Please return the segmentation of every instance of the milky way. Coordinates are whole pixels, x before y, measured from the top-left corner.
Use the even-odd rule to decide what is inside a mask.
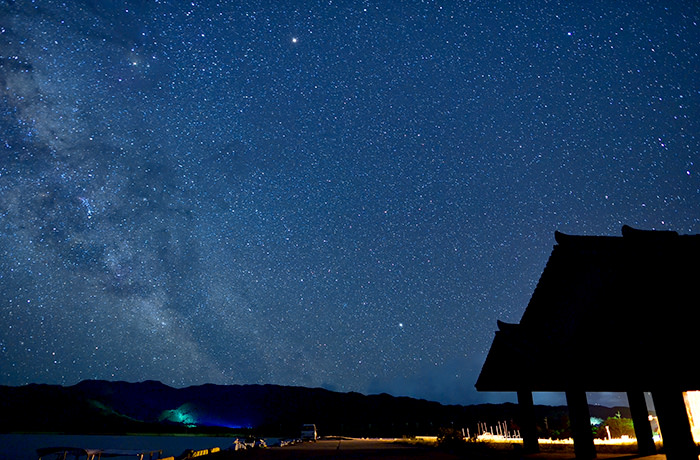
[[[621,226],[700,233],[698,62],[700,9],[692,2],[674,4],[599,2],[594,6],[520,1],[466,2],[178,2],[144,2],[0,2],[0,384],[50,383],[69,384],[88,378],[136,381],[155,379],[170,385],[261,383],[319,386],[341,391],[386,392],[463,404],[487,399],[472,389],[499,320],[515,322],[521,317],[554,243],[554,232],[619,236]]]

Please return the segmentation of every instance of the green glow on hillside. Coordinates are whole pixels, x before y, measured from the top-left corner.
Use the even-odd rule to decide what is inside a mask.
[[[184,404],[176,409],[166,410],[162,412],[159,418],[160,421],[166,420],[172,422],[181,424],[187,427],[192,428],[197,426],[197,421],[196,414],[189,404]]]

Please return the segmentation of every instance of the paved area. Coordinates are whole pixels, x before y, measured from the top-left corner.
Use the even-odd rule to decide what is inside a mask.
[[[231,452],[222,452],[205,457],[206,460],[268,459],[275,460],[289,460],[312,459],[316,460],[335,459],[397,460],[402,459],[420,460],[424,459],[445,460],[467,459],[472,460],[574,460],[573,450],[523,455],[521,451],[510,446],[506,448],[494,448],[482,445],[476,445],[459,454],[440,451],[432,447],[398,442],[394,440],[366,439],[343,439],[320,440],[314,443],[307,442],[289,446]],[[598,452],[598,460],[666,460],[665,455],[658,455],[641,457],[630,452],[618,452],[614,453]]]
[[[208,456],[205,460],[244,459],[278,459],[282,460],[313,459],[317,460],[328,459],[380,459],[384,460],[415,459],[457,460],[461,457],[452,454],[436,451],[434,448],[398,443],[393,440],[365,439],[335,439],[333,440],[320,440],[314,443],[308,442],[282,447],[272,447],[264,449],[256,449],[233,452],[222,452]]]

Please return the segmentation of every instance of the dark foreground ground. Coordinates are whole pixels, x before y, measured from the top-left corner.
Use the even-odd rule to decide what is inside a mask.
[[[538,454],[524,455],[519,449],[508,446],[501,448],[486,447],[477,445],[458,452],[446,452],[430,446],[411,444],[381,440],[347,439],[337,440],[320,440],[315,443],[304,443],[290,446],[229,452],[221,452],[200,458],[208,460],[235,460],[244,459],[248,460],[267,459],[275,460],[328,459],[360,459],[371,460],[375,459],[388,460],[410,459],[417,460],[423,459],[446,460],[468,459],[473,460],[517,460],[521,459],[544,460],[563,460],[574,459],[573,450],[547,451]],[[666,460],[664,455],[641,457],[629,451],[619,451],[615,452],[598,452],[598,459],[623,459]]]
[[[340,440],[320,440],[314,443],[309,442],[283,447],[274,447],[263,449],[254,449],[235,452],[222,452],[208,456],[206,460],[271,459],[277,460],[308,459],[320,460],[325,459],[381,459],[385,460],[404,459],[422,459],[433,458],[439,460],[450,460],[460,458],[448,453],[439,452],[432,448],[423,446],[415,446],[379,440],[369,440],[344,439]]]

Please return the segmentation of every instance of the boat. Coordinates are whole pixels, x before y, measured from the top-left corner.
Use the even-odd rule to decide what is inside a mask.
[[[137,450],[113,449],[96,449],[75,447],[59,446],[54,447],[43,447],[36,450],[39,460],[100,460],[105,458],[126,457],[139,460],[152,460],[161,459],[162,454],[162,450],[147,451]]]

